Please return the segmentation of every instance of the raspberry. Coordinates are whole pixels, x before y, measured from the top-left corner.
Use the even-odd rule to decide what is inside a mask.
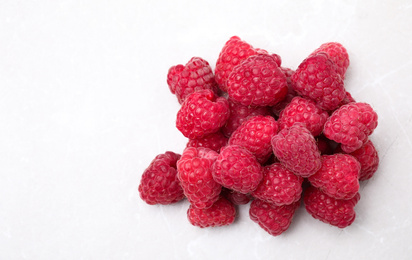
[[[181,65],[172,66],[169,70],[167,77],[167,82],[172,93],[176,95],[178,99],[179,103],[184,103],[183,102],[188,95],[196,91],[206,89],[212,90],[217,96],[218,92],[218,87],[215,81],[212,69],[207,61],[201,58],[197,57],[193,57],[185,66]]]
[[[221,226],[228,225],[234,222],[236,211],[234,205],[229,201],[222,197],[217,201],[209,208],[205,209],[201,209],[197,208],[192,205],[191,204],[187,212],[189,221],[192,225],[197,226],[201,228]]]
[[[295,202],[299,201],[302,191],[302,186],[303,178],[294,174],[286,168],[279,163],[276,163],[269,166],[264,167],[264,176],[262,180],[257,188],[251,195],[263,201],[274,204],[278,206],[291,204]]]
[[[314,218],[326,223],[336,226],[340,228],[344,228],[352,224],[355,219],[356,215],[354,208],[360,198],[359,192],[352,199],[346,200],[341,200],[331,197],[319,190],[311,186],[305,190],[304,197],[304,202],[307,212],[311,214]]]
[[[332,61],[334,62],[336,71],[342,78],[343,80],[345,77],[345,73],[349,65],[349,56],[346,49],[342,46],[342,44],[335,42],[328,42],[330,43],[325,43],[323,44],[310,55],[314,55],[318,53],[323,52],[327,53]]]
[[[351,103],[344,105],[332,113],[326,122],[324,128],[324,135],[328,138],[342,144],[341,146],[342,150],[348,153],[352,152],[358,149],[368,140],[368,136],[372,133],[377,126],[378,117],[376,113],[368,103]]]
[[[211,149],[217,152],[219,152],[221,148],[227,144],[228,138],[225,137],[221,131],[218,131],[218,132],[206,135],[204,137],[197,139],[189,139],[188,143],[187,143],[186,147],[203,147]]]
[[[321,108],[325,110],[334,110],[345,97],[345,92],[343,80],[339,74],[334,70],[334,64],[326,53],[320,52],[307,58],[301,63],[296,71],[291,78],[296,92],[303,97],[311,99]]]
[[[339,199],[351,199],[359,190],[359,182],[360,164],[354,157],[346,154],[335,154],[331,155],[326,155],[322,156],[322,166],[320,170],[308,178],[309,182],[315,187],[332,197]]]
[[[207,148],[199,147],[200,148],[190,147],[185,149],[180,159],[177,163],[178,176],[185,194],[189,201],[194,207],[201,208],[209,208],[218,200],[221,190],[221,186],[213,180],[212,171],[212,165],[218,156],[216,152]]]
[[[276,236],[281,234],[286,231],[289,227],[292,221],[293,216],[295,212],[299,205],[299,201],[289,205],[277,206],[273,204],[268,203],[258,199],[255,199],[251,204],[249,212],[250,218],[271,235]]]
[[[271,144],[271,140],[274,135],[277,134],[278,129],[278,125],[274,118],[270,116],[256,116],[250,118],[241,125],[232,135],[229,140],[229,145],[239,145],[245,148],[251,152],[256,158],[260,163],[264,163],[270,156],[272,152]]]
[[[146,170],[142,173],[141,181],[138,189],[140,197],[148,204],[152,205],[157,204],[170,204],[178,201],[184,198],[184,196],[182,188],[177,177],[176,164],[181,155],[168,151],[163,154],[157,155]]]
[[[276,135],[272,139],[272,147],[275,155],[281,163],[298,175],[304,177],[308,177],[320,169],[321,165],[321,156],[315,140],[311,133],[300,123],[295,123],[292,127],[283,129]]]
[[[215,181],[225,187],[241,193],[249,193],[256,189],[263,176],[262,170],[261,166],[253,154],[243,147],[236,145],[230,145],[221,149],[219,156],[213,166],[213,177]]]
[[[303,123],[306,128],[311,132],[313,136],[318,136],[322,132],[324,124],[329,116],[327,112],[317,107],[313,101],[309,100],[299,97],[295,97],[284,109],[280,114],[278,122],[281,130],[287,127],[290,127],[297,122]]]
[[[361,166],[360,175],[358,180],[363,181],[371,178],[377,170],[379,163],[379,158],[376,149],[373,144],[369,139],[361,148],[349,154],[355,157],[357,159]]]
[[[252,198],[249,194],[245,194],[231,190],[226,188],[222,188],[222,194],[223,196],[234,204],[236,205],[240,205],[247,204]]]
[[[225,44],[219,56],[216,64],[215,73],[215,79],[219,86],[223,91],[227,92],[227,86],[226,82],[230,74],[235,66],[239,64],[245,59],[250,56],[260,53],[268,53],[265,51],[260,49],[256,50],[249,44],[242,40],[237,36],[232,36]]]
[[[261,115],[263,116],[270,115],[270,111],[269,111],[268,107],[257,107],[245,106],[232,101],[233,100],[229,99],[230,115],[228,119],[222,129],[222,133],[223,132],[225,136],[230,137],[232,134],[244,121],[253,116]]]
[[[291,101],[297,94],[293,87],[293,84],[291,80],[291,76],[296,72],[288,68],[281,67],[282,72],[285,74],[287,82],[288,88],[288,92],[283,100],[273,106],[272,107],[272,112],[277,116],[279,116],[281,112]]]
[[[216,97],[211,90],[201,90],[193,93],[188,96],[183,104],[177,114],[176,127],[181,131],[183,135],[191,139],[201,138],[208,134],[215,133],[224,125],[230,114],[228,102],[224,97]]]
[[[270,55],[260,54],[251,56],[244,60],[238,65],[234,67],[227,80],[227,87],[228,95],[235,101],[246,106],[272,106],[284,99],[288,91],[286,77],[273,58]]]

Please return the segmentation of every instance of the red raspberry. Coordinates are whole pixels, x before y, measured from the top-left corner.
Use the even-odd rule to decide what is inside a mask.
[[[298,175],[304,177],[308,177],[320,169],[321,165],[321,156],[315,140],[311,133],[300,123],[295,123],[292,127],[283,129],[276,135],[272,139],[272,147],[275,155],[281,163]]]
[[[203,147],[211,149],[217,152],[219,152],[221,148],[222,147],[226,145],[228,141],[228,137],[227,139],[220,130],[218,132],[210,134],[198,139],[189,139],[188,143],[187,143],[186,147]]]
[[[217,201],[209,208],[205,209],[201,209],[197,208],[192,205],[191,204],[187,212],[188,218],[191,224],[200,228],[221,226],[228,225],[234,222],[236,211],[234,205],[229,201],[222,197]]]
[[[268,203],[258,199],[255,199],[251,204],[250,208],[249,213],[251,220],[259,224],[260,228],[261,227],[270,234],[274,236],[280,235],[288,229],[292,221],[293,216],[300,203],[298,202],[289,205],[277,206],[273,204]]]
[[[272,106],[284,99],[288,91],[286,77],[273,58],[270,55],[260,54],[251,56],[244,60],[238,65],[234,67],[227,80],[227,85],[228,95],[235,101],[246,106]]]
[[[298,95],[295,90],[294,90],[292,81],[291,80],[291,76],[296,72],[288,68],[281,67],[282,72],[285,74],[287,82],[288,88],[288,92],[284,99],[278,103],[273,106],[272,107],[272,112],[277,116],[279,116],[281,112],[291,101],[294,97]]]
[[[306,128],[311,132],[313,136],[318,136],[322,132],[324,124],[329,116],[327,112],[317,107],[313,101],[309,100],[299,97],[295,97],[285,108],[281,113],[278,122],[281,130],[287,127],[290,127],[297,122],[303,123]]]
[[[233,36],[227,41],[222,50],[219,56],[216,64],[215,73],[215,79],[221,89],[226,92],[227,90],[227,86],[226,82],[230,74],[235,66],[239,64],[245,59],[250,56],[259,53],[265,53],[265,51],[258,49],[259,50],[254,49],[251,45],[242,40],[237,36]]]
[[[342,44],[335,42],[328,42],[330,43],[325,43],[323,44],[310,55],[313,55],[322,52],[324,52],[328,54],[330,58],[334,63],[335,65],[335,69],[340,76],[341,76],[343,80],[345,77],[345,73],[349,65],[349,56],[346,49],[342,46]]]
[[[376,149],[373,144],[369,139],[361,148],[349,154],[355,157],[359,162],[361,166],[359,181],[363,181],[371,178],[377,170],[379,163],[379,158]]]
[[[376,113],[369,104],[363,103],[351,103],[344,105],[332,113],[326,122],[324,128],[324,134],[327,138],[342,144],[341,146],[342,150],[348,153],[352,152],[358,149],[368,140],[368,136],[372,133],[377,126],[378,117]]]
[[[243,147],[236,145],[230,145],[221,149],[219,156],[213,166],[213,177],[215,181],[225,187],[241,193],[249,193],[256,189],[263,176],[262,170],[261,166],[253,154]]]
[[[202,91],[195,92],[188,96],[183,104],[177,114],[176,126],[183,134],[185,136],[191,139],[201,138],[208,134],[215,133],[224,125],[230,114],[228,102],[224,97],[216,97],[211,90],[200,90]]]
[[[226,188],[222,188],[222,195],[234,204],[237,205],[241,205],[249,203],[249,202],[252,198],[249,194],[245,194],[231,190]]]
[[[207,61],[198,57],[194,57],[184,66],[180,64],[170,68],[167,77],[167,82],[172,93],[176,95],[178,99],[179,103],[184,103],[183,102],[188,95],[196,91],[206,89],[212,90],[218,96],[218,87],[215,81],[212,69]]]
[[[251,195],[263,201],[274,204],[278,206],[291,204],[295,202],[299,201],[302,191],[302,186],[303,178],[294,174],[292,171],[290,171],[279,163],[277,163],[264,167],[264,176],[262,180],[257,188]]]
[[[222,128],[222,132],[223,132],[225,136],[230,137],[232,134],[244,121],[253,116],[261,115],[263,116],[270,115],[270,111],[269,111],[268,107],[257,107],[245,106],[232,101],[233,100],[229,99],[230,114],[229,118],[226,122],[225,126]]]
[[[308,178],[309,182],[315,187],[332,197],[339,199],[349,199],[355,196],[359,189],[359,183],[358,179],[360,171],[360,164],[354,157],[346,154],[336,154],[332,155],[326,155],[322,156],[322,168]]]
[[[140,196],[146,203],[151,205],[158,204],[170,204],[178,201],[184,198],[184,196],[182,188],[177,177],[176,164],[181,155],[168,151],[166,153],[156,156],[147,169],[143,173],[138,189]]]
[[[180,159],[177,163],[178,176],[185,194],[189,201],[194,207],[201,208],[209,208],[219,199],[219,195],[221,191],[221,186],[213,180],[212,171],[212,165],[218,156],[216,152],[207,148],[199,147],[200,148],[190,147],[185,149]]]
[[[257,116],[253,117],[250,117],[247,121],[243,122],[241,126],[235,130],[229,140],[229,145],[239,145],[245,148],[251,152],[256,158],[260,163],[264,163],[269,158],[272,153],[271,142],[272,137],[278,132],[278,125],[274,118],[270,116]]]
[[[331,197],[319,190],[311,186],[305,190],[304,197],[305,208],[314,218],[326,223],[336,226],[340,228],[344,228],[352,224],[355,219],[356,215],[354,208],[360,198],[359,192],[352,199],[346,200],[341,200]]]
[[[334,70],[334,64],[326,53],[320,52],[307,58],[301,63],[296,71],[291,78],[296,92],[303,97],[311,99],[321,108],[325,110],[334,110],[345,97],[345,92],[343,80],[339,74]]]

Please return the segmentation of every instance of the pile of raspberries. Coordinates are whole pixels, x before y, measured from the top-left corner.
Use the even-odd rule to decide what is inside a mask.
[[[281,66],[280,56],[252,46],[235,35],[227,41],[218,58],[214,72],[207,61],[195,56],[185,65],[172,66],[168,71],[167,84],[181,105],[176,117],[176,127],[188,140],[182,155],[168,151],[155,157],[143,174],[138,189],[141,198],[148,204],[171,204],[186,198],[191,203],[186,215],[190,223],[201,228],[228,225],[234,222],[237,212],[235,205],[248,204],[251,200],[249,214],[251,220],[275,237],[287,230],[298,207],[303,202],[307,212],[316,219],[340,228],[350,226],[356,218],[354,208],[360,198],[359,191],[359,182],[372,178],[377,169],[379,160],[377,152],[369,137],[377,126],[377,114],[369,104],[355,101],[344,87],[345,73],[349,65],[349,55],[341,43],[331,42],[323,44],[306,58],[295,71]]]

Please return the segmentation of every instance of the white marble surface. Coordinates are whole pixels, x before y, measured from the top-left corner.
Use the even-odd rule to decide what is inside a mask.
[[[410,1],[263,1],[235,1],[231,2],[217,1],[23,1],[18,0],[0,2],[0,259],[412,259],[411,159],[412,155],[412,5]],[[360,201],[356,208],[357,218],[353,225],[343,230],[324,224],[308,215],[303,208],[298,211],[290,229],[279,237],[271,237],[248,218],[248,206],[240,207],[238,220],[231,226],[212,229],[201,229],[191,226],[186,219],[187,201],[171,206],[148,206],[139,199],[137,188],[142,172],[157,154],[170,150],[181,153],[187,141],[174,126],[175,116],[179,106],[174,96],[170,95],[166,82],[167,71],[170,66],[186,62],[193,56],[203,57],[214,66],[223,44],[234,34],[255,46],[280,54],[284,65],[293,68],[320,44],[329,41],[339,41],[348,49],[351,61],[345,85],[356,100],[370,103],[379,114],[379,126],[371,137],[380,153],[381,165],[374,178],[362,184]]]

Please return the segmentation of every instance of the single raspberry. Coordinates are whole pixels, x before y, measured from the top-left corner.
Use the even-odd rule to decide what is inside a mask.
[[[201,138],[208,134],[215,133],[224,125],[230,114],[228,102],[224,97],[216,97],[214,93],[210,90],[201,90],[193,93],[188,96],[183,104],[177,114],[176,126],[183,134],[185,136],[191,139]]]
[[[260,49],[256,50],[249,44],[242,40],[237,36],[232,36],[225,44],[217,60],[215,71],[215,79],[219,86],[223,91],[227,92],[227,86],[226,82],[230,74],[235,66],[239,64],[245,59],[250,56],[260,53],[268,53],[265,51]]]
[[[269,158],[272,153],[271,142],[272,137],[277,134],[278,130],[278,125],[274,118],[270,116],[254,116],[256,117],[251,117],[247,120],[243,122],[241,126],[237,128],[228,141],[229,145],[238,145],[243,147],[250,151],[256,158],[260,163],[264,163]]]
[[[289,170],[279,163],[276,163],[271,165],[264,167],[264,175],[262,180],[256,190],[252,194],[253,197],[257,198],[266,202],[274,204],[278,206],[291,204],[295,202],[299,201],[302,191],[302,186],[303,178],[294,174],[293,172]]]
[[[259,115],[265,116],[270,115],[270,110],[266,107],[257,107],[245,106],[237,103],[230,99],[228,99],[230,110],[230,115],[228,119],[222,129],[222,131],[226,137],[230,137],[235,130],[246,120],[251,117]]]
[[[229,189],[242,193],[249,193],[256,189],[263,176],[262,170],[261,166],[253,154],[243,147],[236,145],[229,145],[221,149],[219,156],[213,166],[213,177],[216,182]]]
[[[283,165],[296,174],[303,177],[308,177],[320,169],[321,165],[321,156],[314,137],[306,127],[300,123],[295,123],[292,127],[283,129],[276,135],[272,139],[272,147],[275,155]]]
[[[221,197],[220,199],[213,204],[210,208],[202,209],[197,208],[192,205],[191,204],[187,212],[189,221],[192,225],[197,226],[201,228],[221,226],[228,225],[234,222],[235,217],[236,213],[236,210],[233,204],[225,198]]]
[[[184,198],[184,194],[179,182],[176,169],[176,163],[179,159],[181,155],[168,151],[163,154],[159,154],[150,164],[148,168],[143,173],[138,189],[140,197],[148,204],[152,205],[157,204],[170,204],[178,201]]]
[[[378,117],[376,113],[368,103],[350,103],[345,105],[344,105],[335,111],[333,113],[328,119],[325,124],[323,133],[327,138],[342,144],[341,146],[342,150],[348,153],[352,152],[358,149],[368,140],[368,136],[372,133],[377,126],[378,122]]]
[[[251,56],[244,60],[238,65],[234,67],[227,80],[227,91],[230,98],[239,103],[246,106],[272,106],[284,99],[288,91],[286,77],[273,58],[270,55],[260,54]]]
[[[222,147],[226,145],[228,141],[228,138],[224,136],[222,132],[218,130],[218,132],[206,135],[204,137],[197,139],[189,139],[188,143],[187,143],[186,147],[203,147],[211,149],[217,152],[219,152],[221,148]]]
[[[221,193],[223,196],[234,204],[237,205],[241,205],[249,203],[252,199],[253,199],[251,195],[238,192],[226,188],[222,188],[222,193]]]
[[[300,203],[298,202],[289,205],[277,206],[273,204],[268,203],[258,199],[255,199],[251,204],[249,212],[250,218],[271,235],[276,236],[280,235],[288,229],[292,221],[293,216]]]
[[[214,151],[207,148],[199,147],[200,148],[190,147],[185,149],[180,159],[177,163],[178,176],[185,194],[189,201],[194,207],[201,208],[209,208],[218,200],[221,190],[221,186],[213,180],[212,171],[212,165],[219,155]]]
[[[345,97],[345,92],[343,80],[339,74],[334,70],[334,64],[326,53],[320,52],[307,58],[301,63],[296,71],[291,78],[296,92],[303,97],[311,99],[321,108],[325,110],[334,110]]]
[[[167,82],[172,93],[176,95],[178,99],[179,103],[184,103],[183,102],[188,95],[196,91],[206,89],[212,90],[218,96],[218,87],[215,81],[212,69],[207,61],[198,57],[194,57],[184,66],[180,64],[170,68],[167,77]]]
[[[343,80],[345,77],[345,73],[349,65],[349,56],[347,51],[343,46],[342,44],[335,42],[329,42],[323,44],[310,55],[313,55],[322,52],[324,52],[328,54],[330,58],[334,63],[335,65],[335,69],[340,76],[341,76]]]
[[[311,132],[313,136],[318,136],[322,132],[324,124],[329,116],[327,112],[317,107],[313,101],[299,97],[295,97],[285,108],[280,114],[278,122],[281,130],[285,128],[290,127],[297,122],[303,123],[306,128]]]
[[[291,81],[291,77],[295,72],[295,71],[288,68],[281,67],[282,72],[285,74],[287,82],[288,88],[288,92],[283,100],[271,107],[273,113],[277,116],[279,116],[282,110],[290,103],[292,99],[298,95],[294,89],[292,79]]]
[[[372,142],[369,139],[362,147],[355,151],[349,154],[355,157],[359,162],[361,166],[360,174],[359,178],[360,182],[371,178],[377,170],[379,163],[379,157],[376,149]]]
[[[349,199],[355,196],[359,189],[359,182],[360,164],[353,156],[345,154],[339,154],[328,155],[322,155],[322,168],[308,178],[309,182],[315,187],[332,197],[339,199]]]
[[[311,186],[305,190],[304,197],[304,202],[307,212],[311,214],[314,218],[326,223],[336,226],[340,228],[344,228],[352,224],[355,219],[356,215],[354,208],[360,198],[359,192],[352,199],[346,200],[342,200],[331,197],[316,188]]]

